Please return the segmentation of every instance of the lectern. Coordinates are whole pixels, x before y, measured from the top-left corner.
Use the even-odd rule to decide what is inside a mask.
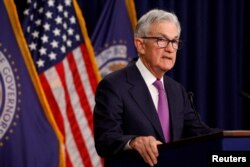
[[[250,151],[250,131],[224,131],[218,133],[186,139],[166,144],[160,145],[159,148],[159,152],[158,163],[155,167],[206,167],[211,166],[212,155],[215,155],[230,151],[230,153],[235,151],[248,154],[248,151]],[[116,156],[109,160],[109,163],[104,166],[111,167],[149,167],[143,160],[137,152],[130,150],[132,151],[126,151]],[[212,166],[222,166],[224,165],[220,162]],[[232,164],[237,167],[237,162]],[[250,161],[250,157],[249,156],[247,160]]]

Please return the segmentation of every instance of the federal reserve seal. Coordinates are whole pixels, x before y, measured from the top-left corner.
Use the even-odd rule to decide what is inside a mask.
[[[124,44],[116,44],[118,45],[113,45],[106,48],[96,56],[97,64],[98,64],[101,75],[104,76],[110,73],[111,72],[118,70],[126,66],[127,65],[129,60],[127,56],[127,46]]]
[[[18,90],[16,78],[15,71],[17,71],[14,66],[15,62],[11,59],[11,55],[7,53],[7,50],[2,48],[2,45],[0,45],[0,148],[4,145],[4,141],[9,140],[10,134],[13,133],[14,129],[13,128],[16,124],[16,120],[18,117],[17,111],[19,110],[18,105]]]

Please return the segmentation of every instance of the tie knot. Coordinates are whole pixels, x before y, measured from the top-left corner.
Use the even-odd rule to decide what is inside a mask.
[[[163,90],[164,90],[162,82],[160,80],[156,80],[153,84],[158,90],[158,91]]]

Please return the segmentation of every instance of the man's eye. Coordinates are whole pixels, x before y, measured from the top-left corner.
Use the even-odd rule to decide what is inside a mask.
[[[172,43],[177,44],[178,44],[178,41],[176,40],[172,40]]]
[[[161,42],[164,41],[166,41],[166,39],[162,38],[158,38],[157,40]]]

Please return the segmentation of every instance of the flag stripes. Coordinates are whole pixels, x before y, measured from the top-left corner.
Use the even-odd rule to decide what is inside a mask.
[[[65,138],[65,145],[67,152],[66,156],[74,166],[85,166],[90,167],[101,166],[101,161],[96,153],[95,148],[93,151],[94,144],[93,133],[92,110],[94,106],[94,89],[97,85],[97,80],[93,77],[90,76],[94,74],[91,70],[91,66],[86,63],[88,58],[86,54],[86,49],[84,45],[81,45],[68,54],[64,60],[60,63],[40,74],[40,79],[44,87],[47,90],[46,95],[54,113],[56,121]]]

